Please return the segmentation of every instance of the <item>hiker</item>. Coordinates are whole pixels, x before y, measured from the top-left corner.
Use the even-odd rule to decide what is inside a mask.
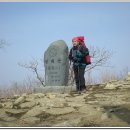
[[[73,64],[73,67],[75,79],[76,86],[76,90],[79,92],[86,90],[85,82],[85,78],[84,77],[86,65],[87,65],[85,59],[86,56],[89,55],[88,47],[87,49],[84,42],[84,37],[82,36],[78,36],[80,37],[74,37],[72,40],[73,47],[71,49],[69,55],[70,65],[72,60]]]

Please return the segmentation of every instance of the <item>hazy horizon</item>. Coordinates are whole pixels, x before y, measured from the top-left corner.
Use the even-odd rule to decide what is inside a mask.
[[[27,63],[34,58],[39,61],[43,56],[45,51],[51,43],[57,40],[64,40],[67,44],[70,49],[71,45],[71,39],[76,36],[85,36],[85,42],[87,46],[93,46],[106,49],[114,52],[112,57],[110,60],[111,65],[115,67],[111,68],[112,71],[121,71],[125,68],[130,66],[130,62],[129,58],[130,52],[129,50],[130,46],[130,3],[116,2],[103,3],[93,2],[60,2],[28,2],[22,3],[12,2],[0,2],[0,39],[3,39],[10,45],[5,48],[0,50],[0,85],[9,84],[15,81],[17,82],[21,82],[29,76],[34,77],[32,72],[18,66],[18,62]],[[43,70],[41,62],[40,67],[40,71],[42,75]]]

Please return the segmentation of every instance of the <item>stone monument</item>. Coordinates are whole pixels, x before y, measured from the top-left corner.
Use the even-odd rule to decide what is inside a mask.
[[[46,51],[45,51],[44,55],[44,59],[45,75],[45,85],[48,86],[66,86],[68,82],[69,66],[68,52],[68,48],[66,44],[63,40],[60,40],[56,41],[50,44],[50,45]]]
[[[44,54],[44,58],[45,76],[45,87],[41,86],[34,87],[34,93],[43,93],[54,92],[63,93],[67,92],[67,93],[73,90],[76,90],[76,87],[74,86],[66,86],[68,85],[69,67],[68,48],[66,44],[63,40],[59,40],[50,44],[50,45],[47,49]]]

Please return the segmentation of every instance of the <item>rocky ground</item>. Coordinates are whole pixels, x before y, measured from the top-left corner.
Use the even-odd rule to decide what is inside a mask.
[[[130,125],[130,75],[126,79],[119,81],[112,81],[108,83],[89,86],[87,91],[79,95],[74,92],[62,93],[42,93],[24,94],[20,96],[16,95],[10,99],[0,99],[0,127],[129,127]]]

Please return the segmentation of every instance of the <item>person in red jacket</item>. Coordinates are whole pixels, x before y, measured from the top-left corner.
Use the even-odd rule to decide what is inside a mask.
[[[82,90],[83,92],[86,88],[85,83],[85,79],[84,77],[86,65],[85,57],[90,54],[89,53],[89,52],[85,45],[84,41],[84,37],[82,36],[78,36],[80,37],[74,37],[72,40],[73,47],[71,49],[69,55],[69,59],[71,63],[72,60],[73,64],[73,68],[75,77],[76,89],[77,91],[81,93]]]

